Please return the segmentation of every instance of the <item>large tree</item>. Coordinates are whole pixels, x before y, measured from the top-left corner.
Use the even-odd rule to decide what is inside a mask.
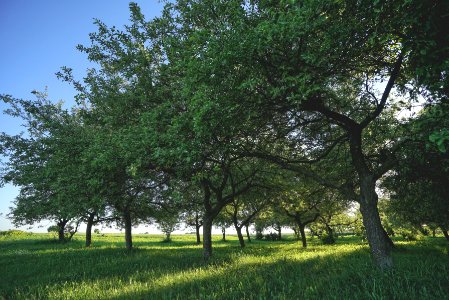
[[[373,257],[379,268],[390,268],[393,264],[390,253],[390,244],[381,225],[377,205],[376,183],[391,167],[399,139],[393,136],[386,137],[376,145],[368,146],[372,136],[378,136],[383,127],[382,113],[389,110],[394,100],[391,94],[393,90],[407,102],[411,102],[422,87],[436,100],[442,93],[433,80],[440,81],[445,88],[448,41],[445,30],[436,26],[443,23],[449,7],[441,2],[399,1],[322,1],[230,1],[222,2],[200,1],[180,1],[168,5],[165,15],[166,27],[160,32],[167,47],[173,49],[166,57],[184,72],[183,87],[203,112],[221,124],[228,124],[229,131],[238,132],[237,127],[246,126],[249,135],[259,135],[249,141],[258,143],[270,130],[277,136],[284,136],[293,146],[287,158],[297,162],[310,162],[319,159],[339,143],[346,143],[350,150],[351,165],[356,172],[356,192]],[[426,51],[429,47],[441,54],[440,58]],[[240,119],[241,123],[229,123],[229,119]],[[427,24],[424,29],[418,24]],[[279,155],[272,151],[271,156]]]

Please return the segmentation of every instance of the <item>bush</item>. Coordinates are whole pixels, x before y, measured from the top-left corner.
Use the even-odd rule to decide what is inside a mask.
[[[94,230],[95,235],[96,234],[100,234],[100,230],[97,228],[95,229]]]
[[[280,240],[279,235],[276,233],[274,233],[270,232],[270,233],[265,235],[264,238],[265,240],[270,241],[276,241]]]
[[[256,240],[263,240],[264,236],[262,232],[256,232]]]
[[[331,244],[335,244],[336,242],[335,237],[331,235],[326,234],[322,234],[320,238],[323,244],[327,244],[327,245]]]

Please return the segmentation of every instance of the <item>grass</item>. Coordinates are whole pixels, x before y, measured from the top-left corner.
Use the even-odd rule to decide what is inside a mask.
[[[394,253],[395,269],[387,273],[379,272],[370,261],[368,246],[355,237],[340,237],[336,245],[321,245],[318,240],[312,240],[308,249],[302,249],[299,242],[288,240],[281,242],[253,241],[243,250],[239,250],[237,238],[230,236],[230,242],[221,242],[219,236],[214,237],[214,258],[208,263],[203,263],[201,246],[194,244],[194,235],[173,236],[173,243],[162,243],[163,235],[134,235],[135,250],[129,252],[123,248],[123,235],[94,236],[93,247],[84,248],[83,236],[75,236],[75,240],[66,244],[59,244],[48,234],[28,234],[30,235],[0,236],[0,299],[211,299],[449,299],[449,244],[442,238],[430,238],[417,242],[396,241],[397,249]]]

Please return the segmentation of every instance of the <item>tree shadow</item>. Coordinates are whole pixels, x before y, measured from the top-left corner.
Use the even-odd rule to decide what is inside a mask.
[[[411,246],[401,245],[402,250],[394,253],[397,268],[394,272],[382,273],[375,268],[371,262],[368,248],[364,245],[353,244],[329,246],[317,245],[304,249],[297,242],[275,243],[263,242],[248,243],[246,248],[241,251],[237,241],[214,243],[214,256],[208,264],[203,261],[201,247],[189,241],[166,243],[151,241],[141,241],[135,250],[128,251],[115,243],[98,243],[86,249],[82,240],[60,245],[51,241],[30,239],[11,246],[7,243],[0,243],[0,298],[15,298],[18,293],[36,298],[49,298],[48,292],[56,293],[63,288],[94,287],[85,292],[102,292],[103,298],[130,299],[242,299],[355,298],[412,298],[413,294],[420,295],[424,280],[429,294],[422,294],[422,298],[435,298],[449,293],[448,281],[449,257],[438,242],[430,245],[415,244]],[[66,298],[61,294],[51,295],[57,298]],[[439,272],[424,271],[430,268]],[[107,293],[114,290],[114,294]]]

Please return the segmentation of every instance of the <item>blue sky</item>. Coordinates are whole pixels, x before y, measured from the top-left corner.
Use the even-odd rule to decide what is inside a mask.
[[[38,90],[43,91],[47,86],[49,97],[54,101],[63,100],[69,106],[73,105],[74,89],[67,84],[58,80],[54,74],[63,66],[71,67],[78,78],[82,77],[89,64],[84,54],[80,53],[75,49],[76,45],[89,43],[88,34],[96,29],[92,22],[95,17],[108,25],[120,27],[128,23],[129,17],[128,0],[37,0],[0,0],[0,94],[9,94],[19,98],[32,98],[31,90]],[[12,225],[5,217],[18,191],[17,187],[7,185],[0,190],[0,230],[12,229]],[[20,121],[1,114],[0,119],[0,132],[15,134],[21,132]],[[151,18],[160,14],[163,6],[158,0],[137,1],[146,17]],[[0,101],[0,109],[2,113],[5,105]],[[40,230],[35,227],[34,231],[44,231],[46,227]]]

